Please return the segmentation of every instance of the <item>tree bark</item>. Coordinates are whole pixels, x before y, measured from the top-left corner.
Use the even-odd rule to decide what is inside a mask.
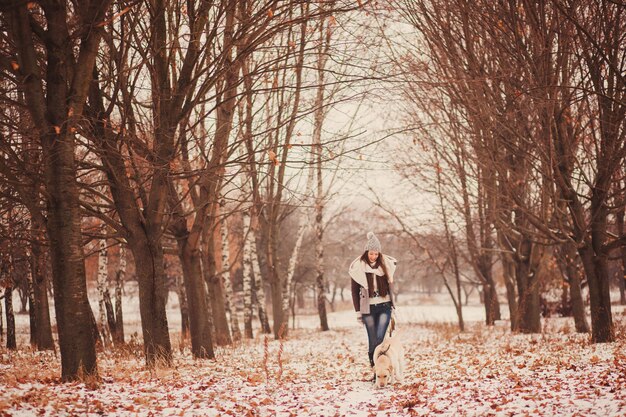
[[[16,338],[15,317],[13,309],[13,285],[5,286],[4,297],[5,305],[5,309],[7,328],[7,338],[6,345],[7,349],[13,350],[17,350]]]
[[[160,238],[156,237],[148,240],[146,236],[140,236],[136,239],[132,238],[128,239],[129,246],[132,250],[135,261],[135,268],[139,285],[140,311],[144,344],[144,351],[148,366],[153,366],[158,363],[171,364],[172,354],[166,311],[167,291],[165,280],[163,252]]]
[[[279,339],[286,335],[288,330],[287,315],[283,309],[284,305],[283,298],[284,293],[283,288],[283,280],[279,272],[279,262],[277,254],[277,226],[274,220],[266,225],[266,259],[272,299],[273,329],[274,338]]]
[[[33,347],[37,346],[36,336],[37,334],[37,324],[36,319],[34,295],[34,291],[31,272],[29,271],[27,274],[28,290],[28,308],[30,327],[30,345]]]
[[[252,239],[253,234],[250,225],[250,209],[243,212],[243,234],[244,244],[242,265],[243,263],[243,291],[244,313],[244,338],[253,339],[253,330],[252,326],[253,312],[253,290],[252,267],[251,253],[252,249]]]
[[[50,316],[49,307],[47,279],[47,267],[46,256],[39,241],[35,239],[31,244],[31,264],[33,287],[36,333],[35,341],[38,350],[54,350],[54,345]]]
[[[589,327],[586,316],[581,287],[581,274],[579,264],[577,261],[579,258],[575,246],[573,242],[565,242],[560,248],[560,259],[564,267],[567,285],[569,289],[571,308],[575,323],[575,328],[578,333],[589,333]]]
[[[178,194],[172,181],[169,182],[169,202],[173,219],[170,227],[176,239],[179,257],[183,273],[187,314],[189,321],[189,333],[191,337],[192,351],[193,356],[197,358],[214,358],[213,342],[208,314],[207,295],[203,274],[201,253],[196,240],[199,226],[194,224],[195,233],[191,233],[187,226],[187,221],[182,211],[182,207],[178,200]],[[181,315],[183,305],[181,302]]]
[[[105,239],[100,239],[99,243],[98,260],[97,280],[98,300],[99,311],[98,320],[98,324],[104,347],[106,348],[110,347],[111,341],[111,332],[108,325],[106,301],[105,293],[108,294],[107,283],[108,285],[108,252]]]
[[[518,322],[518,330],[523,333],[537,333],[541,332],[541,323],[540,319],[541,313],[538,277],[533,264],[533,259],[535,255],[532,251],[537,250],[532,242],[528,238],[522,237],[516,252],[515,273],[518,295],[518,308],[517,312]]]
[[[119,264],[115,279],[115,321],[116,319],[115,328],[115,332],[113,335],[114,343],[121,345],[125,344],[123,312],[122,303],[122,291],[126,273],[126,250],[124,245],[120,243],[119,250]]]
[[[253,226],[250,231],[251,237],[251,262],[253,270],[253,290],[256,297],[258,315],[261,326],[261,332],[265,334],[270,334],[272,331],[269,323],[269,319],[267,311],[266,302],[264,282],[259,263],[256,240],[256,230]]]
[[[190,326],[189,311],[185,287],[184,282],[184,278],[180,276],[176,278],[176,289],[179,300],[179,306],[181,317],[181,339],[186,340],[190,335]],[[206,303],[206,294],[205,295],[205,305]],[[204,287],[203,289],[206,293],[206,289]]]
[[[218,346],[224,346],[232,344],[232,341],[227,319],[224,298],[224,288],[221,275],[217,273],[215,259],[215,242],[213,233],[205,233],[204,257],[205,263],[204,274],[204,278],[209,291],[209,298],[215,332],[215,340]],[[210,226],[209,230],[214,230]]]
[[[237,316],[236,307],[233,302],[233,291],[230,274],[229,249],[229,238],[227,222],[224,217],[221,222],[222,259],[222,279],[224,283],[225,295],[225,307],[227,314],[230,319],[231,333],[234,341],[238,341],[241,340],[241,333]]]

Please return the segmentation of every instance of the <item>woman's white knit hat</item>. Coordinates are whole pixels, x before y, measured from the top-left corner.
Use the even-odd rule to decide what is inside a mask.
[[[370,251],[381,252],[381,244],[379,240],[375,235],[375,234],[371,231],[367,233],[367,242],[365,246],[365,251]]]

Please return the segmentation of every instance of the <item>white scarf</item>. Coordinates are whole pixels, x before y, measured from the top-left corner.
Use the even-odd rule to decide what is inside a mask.
[[[349,270],[349,274],[352,279],[364,288],[368,289],[366,273],[373,273],[380,276],[384,275],[381,267],[374,269],[370,267],[367,263],[360,260],[358,256],[350,265]],[[390,256],[382,254],[387,271],[389,283],[393,282],[394,273],[396,269],[397,260]]]

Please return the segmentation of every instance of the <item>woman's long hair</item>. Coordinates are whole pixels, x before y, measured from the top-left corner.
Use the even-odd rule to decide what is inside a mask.
[[[389,277],[386,266],[384,262],[383,256],[382,252],[379,252],[379,255],[374,264],[374,268],[376,268],[381,267],[385,276],[386,276],[389,281]],[[360,259],[362,261],[369,265],[368,250],[365,250]]]

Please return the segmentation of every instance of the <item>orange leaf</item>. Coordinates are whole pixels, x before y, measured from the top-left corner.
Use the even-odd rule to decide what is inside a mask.
[[[54,125],[53,127],[55,131],[55,132],[57,135],[60,134],[61,130],[60,126],[58,126]]]
[[[271,9],[269,9],[267,13],[267,14],[270,19],[273,18],[274,14],[273,10]]]
[[[268,151],[270,161],[275,162],[277,160],[277,156],[276,153],[270,150],[269,153]]]
[[[74,114],[74,110],[73,107],[70,107],[68,110],[68,117],[70,117]]]
[[[28,2],[27,5],[27,7],[29,10],[34,8],[36,7],[36,3],[34,2]]]
[[[20,68],[19,64],[15,61],[13,61],[12,60],[11,65],[14,71],[16,71]]]

